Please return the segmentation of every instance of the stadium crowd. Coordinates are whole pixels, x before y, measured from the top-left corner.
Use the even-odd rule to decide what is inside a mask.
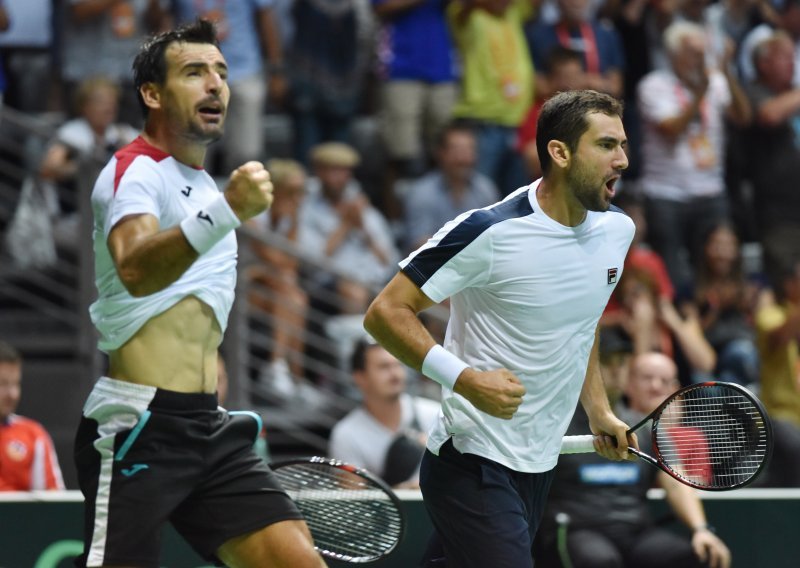
[[[282,236],[303,252],[298,258],[262,245],[255,253],[265,266],[252,277],[285,301],[252,301],[275,319],[277,347],[291,343],[279,330],[304,328],[307,305],[327,291],[340,300],[324,309],[331,316],[362,314],[376,290],[395,274],[397,261],[457,214],[492,203],[540,175],[535,148],[536,118],[543,102],[559,90],[592,88],[624,101],[629,163],[614,201],[636,221],[637,233],[620,282],[601,321],[604,333],[629,341],[635,355],[657,350],[675,360],[683,386],[715,377],[757,390],[777,425],[775,454],[782,468],[765,483],[800,487],[800,472],[795,458],[800,441],[800,195],[795,186],[800,177],[800,0],[371,0],[73,0],[39,12],[35,2],[4,0],[0,5],[0,40],[14,29],[15,19],[37,22],[27,40],[4,44],[0,81],[4,105],[29,113],[57,113],[64,118],[35,173],[50,189],[60,222],[74,213],[75,169],[87,156],[101,163],[128,141],[142,120],[132,86],[131,59],[147,34],[202,16],[217,22],[233,95],[225,135],[205,166],[214,177],[226,177],[232,168],[250,159],[273,163],[276,191],[274,207],[252,223],[253,230]],[[268,353],[262,373],[253,378],[286,392],[315,376],[286,350]],[[323,258],[340,270],[300,281],[304,258]],[[287,140],[268,140],[265,124],[276,116],[291,124]],[[38,78],[40,89],[30,91],[32,77]]]

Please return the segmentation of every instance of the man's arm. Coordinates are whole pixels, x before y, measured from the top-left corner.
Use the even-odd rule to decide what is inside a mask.
[[[273,11],[269,6],[257,10],[257,28],[268,71],[268,95],[271,102],[277,105],[282,104],[288,89],[283,49],[278,23]]]
[[[506,369],[479,371],[468,366],[439,346],[419,319],[417,314],[433,305],[433,301],[403,273],[399,273],[389,283],[368,308],[364,322],[365,329],[392,354],[405,364],[424,373],[444,386],[449,382],[453,391],[464,397],[480,410],[498,418],[510,419],[521,403],[525,390],[518,378]],[[448,368],[454,371],[448,377]]]
[[[177,226],[161,230],[156,217],[148,214],[124,216],[114,227],[108,235],[108,246],[121,280],[131,295],[139,297],[148,295],[162,290],[177,280],[194,262],[201,254],[231,230],[219,231],[221,218],[213,229],[208,230],[202,220],[195,222],[194,214]],[[224,195],[219,197],[225,204],[214,202],[205,209],[209,211],[216,204],[220,217],[233,215],[240,220],[246,220],[266,209],[272,202],[272,185],[267,172],[259,162],[249,162],[233,172]]]
[[[658,481],[665,491],[666,499],[677,518],[692,530],[692,546],[696,555],[704,562],[715,568],[729,568],[731,557],[728,547],[709,529],[702,503],[695,490],[679,482],[664,472],[659,472]]]
[[[589,419],[592,432],[596,434],[594,444],[596,452],[606,458],[614,461],[629,459],[627,448],[631,446],[638,448],[635,434],[627,435],[628,425],[618,419],[611,409],[600,370],[599,361],[599,326],[595,332],[595,338],[591,351],[580,399]]]

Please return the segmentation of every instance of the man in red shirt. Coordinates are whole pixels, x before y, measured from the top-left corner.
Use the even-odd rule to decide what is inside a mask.
[[[0,341],[0,491],[61,490],[64,486],[57,458],[51,438],[42,425],[33,420],[14,414],[20,400],[22,359],[18,351],[5,342]]]

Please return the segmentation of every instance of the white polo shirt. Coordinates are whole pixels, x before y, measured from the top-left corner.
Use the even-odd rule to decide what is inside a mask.
[[[450,316],[444,347],[478,370],[507,368],[518,376],[527,390],[520,408],[511,420],[500,420],[476,409],[465,398],[443,388],[442,413],[429,434],[428,447],[434,454],[450,436],[457,451],[478,454],[518,471],[539,472],[551,470],[557,462],[561,441],[577,404],[584,380],[597,323],[619,278],[634,231],[633,221],[615,206],[605,213],[588,212],[585,220],[576,227],[565,227],[544,214],[535,198],[539,181],[515,191],[498,204],[464,213],[444,226],[424,245],[399,264],[402,270],[436,303],[450,297]]]
[[[98,348],[107,352],[117,349],[130,339],[148,320],[165,311],[187,296],[194,295],[211,307],[223,332],[233,303],[236,283],[237,240],[233,230],[209,251],[197,259],[178,280],[161,291],[139,298],[130,295],[120,280],[107,245],[107,238],[112,228],[125,216],[135,214],[149,214],[157,217],[161,230],[177,225],[186,217],[194,214],[219,195],[219,189],[206,170],[193,168],[181,163],[170,155],[152,146],[140,137],[116,153],[98,176],[92,195],[94,222],[95,281],[99,297],[90,307],[91,318],[100,335]]]

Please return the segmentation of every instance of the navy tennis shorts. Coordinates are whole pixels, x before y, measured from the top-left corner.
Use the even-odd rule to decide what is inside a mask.
[[[261,419],[254,413],[235,413],[219,408],[215,394],[180,393],[104,378],[99,380],[87,399],[76,437],[75,456],[80,488],[85,498],[84,554],[75,561],[77,566],[121,565],[158,568],[163,525],[169,521],[203,558],[213,562],[218,548],[228,540],[279,521],[302,518],[301,513],[280,486],[273,473],[253,451],[253,444],[261,429]]]
[[[450,438],[441,448],[438,457],[427,450],[423,456],[420,473],[420,483],[425,505],[436,531],[421,564],[426,567],[469,568],[529,568],[533,567],[532,544],[543,513],[546,500],[555,470],[541,473],[524,473],[515,471],[485,458],[472,454],[462,454],[455,449]]]

